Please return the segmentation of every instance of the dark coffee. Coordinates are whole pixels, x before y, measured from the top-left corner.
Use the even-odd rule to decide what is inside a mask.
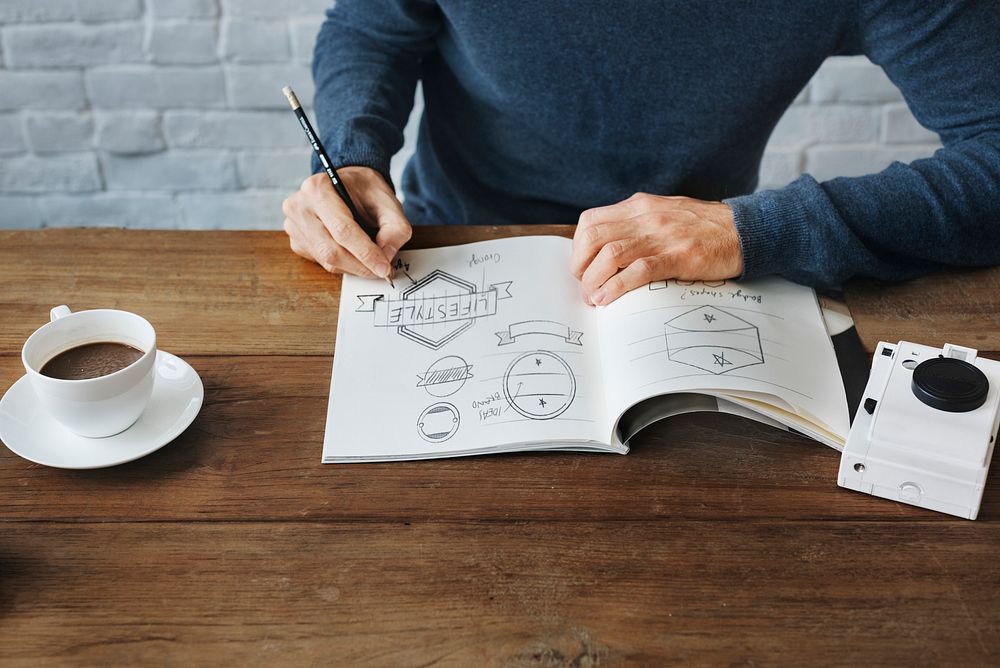
[[[89,379],[111,374],[128,366],[143,356],[143,351],[126,344],[115,342],[98,342],[81,345],[62,352],[45,363],[40,370],[40,374],[57,379],[72,380]]]

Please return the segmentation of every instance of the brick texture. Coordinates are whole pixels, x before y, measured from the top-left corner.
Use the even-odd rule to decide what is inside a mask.
[[[290,52],[289,27],[283,22],[260,20],[232,19],[224,21],[221,39],[221,53],[228,61],[240,63],[257,63],[280,62],[288,59]]]
[[[79,71],[11,71],[0,69],[0,111],[13,111],[18,110],[30,112],[37,109],[59,109],[82,110],[88,105],[84,90],[83,79]]]
[[[92,153],[68,153],[57,156],[40,156],[28,155],[0,160],[0,194],[67,192],[96,192],[102,189],[102,181],[96,158]],[[0,226],[4,214],[0,211]]]
[[[26,145],[22,131],[20,118],[15,114],[4,114],[0,113],[0,155],[20,154],[26,150]]]
[[[164,150],[165,144],[161,130],[159,113],[142,109],[116,112],[99,112],[97,116],[97,125],[95,142],[97,148],[108,153],[129,154],[155,153]]]
[[[147,5],[151,7],[152,18],[159,19],[188,19],[215,18],[219,13],[218,0],[147,0]]]
[[[159,64],[210,64],[217,61],[217,23],[213,21],[165,21],[154,22],[149,33],[146,47],[152,62]]]
[[[282,199],[308,175],[309,149],[279,89],[290,84],[309,109],[314,91],[309,69],[315,37],[333,0],[0,0],[0,228],[89,225],[160,228],[280,229]],[[898,91],[881,70],[862,58],[832,58],[823,65],[777,125],[761,164],[760,188],[778,188],[806,171],[821,179],[879,171],[895,160],[906,162],[931,155],[940,145],[936,135],[916,123]],[[402,153],[393,160],[392,175],[397,184],[416,139],[416,120],[423,109],[419,95]]]
[[[92,148],[93,122],[89,114],[77,114],[70,112],[36,113],[27,117],[25,126],[29,145],[36,154],[57,153],[69,151],[86,151]]]
[[[200,151],[174,150],[153,154],[136,156],[106,155],[102,160],[104,176],[108,190],[149,191],[191,191],[236,189],[238,181],[232,156],[217,151]]]
[[[12,69],[36,68],[73,67],[118,63],[135,63],[144,61],[142,42],[143,29],[141,24],[132,22],[100,24],[72,24],[16,26],[2,29],[5,66]]]

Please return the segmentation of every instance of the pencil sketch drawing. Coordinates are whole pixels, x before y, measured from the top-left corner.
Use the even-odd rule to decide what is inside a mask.
[[[672,361],[687,365],[716,375],[742,368],[765,363],[758,327],[725,309],[713,306],[700,306],[675,317],[666,322],[664,326],[668,358]]]
[[[392,265],[395,271],[404,275],[409,280],[411,284],[415,284],[416,282],[409,273],[410,263],[406,261],[401,257],[397,257]]]
[[[493,284],[480,291],[475,284],[441,270],[434,270],[404,290],[398,298],[387,298],[382,294],[357,295],[361,304],[357,307],[356,312],[373,312],[374,326],[379,327],[395,327],[400,335],[435,351],[471,327],[477,318],[496,315],[499,301],[510,298],[510,281]]]
[[[672,279],[677,286],[689,287],[698,284],[710,288],[718,288],[727,284],[727,280],[686,281],[688,280]],[[648,284],[648,289],[652,291],[667,289],[671,280],[660,280],[658,281],[653,281]]]
[[[424,440],[434,443],[444,442],[451,438],[457,431],[460,425],[460,415],[457,408],[453,404],[446,402],[439,402],[428,407],[421,413],[417,421],[417,431]]]
[[[537,335],[554,336],[569,344],[582,346],[582,331],[573,330],[567,325],[551,320],[528,320],[510,324],[505,330],[496,332],[499,341],[498,346],[509,345],[516,342],[519,336]]]
[[[537,420],[545,420],[555,418],[567,410],[576,396],[576,379],[571,368],[563,358],[549,351],[535,351],[520,355],[508,366],[503,379],[503,389],[505,397],[513,409],[526,418]]]
[[[451,396],[459,391],[465,384],[468,379],[473,377],[471,372],[472,366],[459,356],[445,356],[432,363],[423,374],[418,374],[418,379],[417,387],[422,387],[432,396],[440,398]]]

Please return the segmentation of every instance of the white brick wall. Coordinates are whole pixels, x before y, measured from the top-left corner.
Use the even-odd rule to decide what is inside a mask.
[[[307,175],[309,149],[279,90],[290,83],[308,107],[314,92],[308,68],[315,36],[330,0],[0,0],[0,228],[91,225],[161,228],[279,228],[281,199]],[[761,168],[761,187],[779,187],[806,171],[821,179],[877,171],[895,160],[908,161],[931,154],[939,145],[936,136],[917,125],[892,83],[863,57],[828,60],[782,119],[771,140]],[[415,139],[415,126],[411,118],[405,151],[392,164],[397,180]]]

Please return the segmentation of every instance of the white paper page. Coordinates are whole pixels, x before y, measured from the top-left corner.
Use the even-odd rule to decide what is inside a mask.
[[[668,392],[699,392],[767,401],[809,418],[844,439],[850,427],[845,392],[832,343],[824,325],[814,291],[774,276],[750,282],[718,281],[705,282],[657,281],[627,294],[599,312],[600,333],[610,415],[617,416],[636,402]]]
[[[597,340],[596,312],[582,302],[577,281],[568,272],[571,242],[564,238],[535,236],[497,240],[457,246],[399,253],[403,264],[396,272],[394,292],[384,280],[344,277],[323,456],[325,462],[353,458],[392,459],[470,454],[517,443],[607,441],[608,426]]]

